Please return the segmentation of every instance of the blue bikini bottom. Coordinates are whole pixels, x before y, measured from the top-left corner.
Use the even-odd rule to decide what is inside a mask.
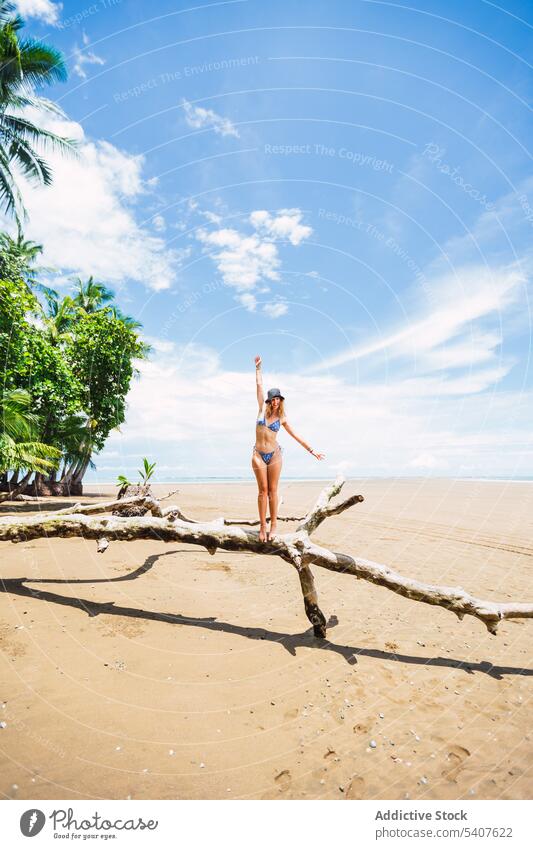
[[[254,444],[254,450],[259,454],[266,465],[268,465],[277,450],[281,453],[282,449],[278,444],[277,448],[271,452],[262,452],[257,449]]]

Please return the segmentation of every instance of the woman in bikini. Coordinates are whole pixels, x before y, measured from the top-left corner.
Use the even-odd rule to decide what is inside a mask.
[[[277,489],[282,465],[281,447],[277,444],[276,435],[282,425],[289,434],[318,460],[324,459],[324,455],[315,451],[293,431],[285,417],[284,408],[284,398],[277,388],[269,389],[265,400],[263,391],[261,367],[261,357],[257,356],[255,360],[257,398],[259,409],[256,425],[256,438],[252,458],[252,467],[256,477],[258,486],[258,506],[260,522],[259,538],[263,542],[270,540],[276,532],[278,501]],[[267,499],[270,511],[270,532],[266,527]]]

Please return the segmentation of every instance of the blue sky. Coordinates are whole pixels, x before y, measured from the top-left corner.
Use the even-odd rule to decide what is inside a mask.
[[[141,455],[157,460],[162,481],[197,475],[249,476],[255,407],[253,356],[263,355],[266,384],[282,386],[292,427],[328,458],[320,465],[284,435],[286,476],[375,475],[533,475],[530,282],[533,223],[533,179],[530,165],[531,5],[524,2],[344,2],[231,2],[190,4],[170,2],[19,0],[28,31],[57,45],[67,57],[70,81],[48,92],[67,115],[50,126],[81,141],[79,161],[54,160],[55,184],[50,190],[27,187],[28,236],[44,243],[55,285],[67,290],[71,276],[92,274],[116,290],[122,308],[141,320],[154,350],[130,393],[127,423],[109,438],[92,479],[107,480],[136,469]]]

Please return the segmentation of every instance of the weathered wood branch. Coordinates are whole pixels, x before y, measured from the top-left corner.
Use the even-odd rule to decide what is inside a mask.
[[[141,497],[154,515],[126,518],[118,515],[102,516],[103,509],[114,509],[116,502],[79,508],[77,513],[60,510],[50,514],[19,518],[7,517],[0,518],[0,541],[22,542],[43,537],[79,537],[97,540],[99,552],[104,552],[112,540],[128,541],[139,539],[153,539],[165,542],[177,541],[205,547],[211,555],[218,549],[279,556],[298,570],[306,614],[313,627],[316,636],[326,637],[326,620],[320,608],[310,566],[314,565],[371,582],[406,598],[442,607],[454,613],[461,619],[466,615],[481,619],[491,634],[496,634],[498,623],[505,619],[533,617],[533,604],[517,602],[499,603],[478,599],[459,587],[449,587],[423,583],[400,575],[387,566],[327,549],[312,542],[309,535],[324,520],[345,510],[362,500],[362,496],[352,496],[336,505],[329,502],[341,491],[344,480],[340,478],[323,490],[314,506],[298,525],[296,531],[277,535],[268,543],[260,542],[258,533],[245,527],[230,525],[233,520],[217,519],[210,522],[200,522],[175,517],[174,507],[161,510],[156,499]]]
[[[306,531],[309,535],[328,517],[342,512],[357,503],[364,501],[363,495],[354,495],[336,505],[330,505],[329,503],[340,491],[345,482],[343,476],[338,476],[336,480],[329,486],[323,489],[314,505],[306,516],[300,520],[297,529]]]
[[[56,511],[45,514],[51,517],[74,514],[89,515],[93,515],[104,514],[112,511],[117,512],[132,506],[145,506],[154,516],[162,516],[163,513],[159,503],[155,498],[146,495],[132,496],[121,499],[117,499],[110,501],[84,505],[78,502]]]

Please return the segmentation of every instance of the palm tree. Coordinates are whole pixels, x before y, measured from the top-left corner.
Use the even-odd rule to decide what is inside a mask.
[[[31,398],[28,392],[22,389],[13,389],[9,390],[4,390],[0,398],[0,420],[1,430],[14,439],[21,440],[29,439],[38,426],[38,416],[31,411]]]
[[[0,232],[0,249],[19,263],[21,270],[21,274],[28,283],[33,284],[33,274],[37,270],[34,266],[36,260],[43,250],[43,246],[32,241],[24,239],[23,233],[18,233],[17,238],[13,239],[7,232]]]
[[[96,422],[88,417],[73,414],[63,422],[59,437],[63,450],[63,467],[59,482],[65,487],[70,488],[72,484],[79,484],[88,467],[95,468],[95,464],[90,460],[93,449],[92,432]]]
[[[73,320],[75,317],[77,308],[72,298],[68,295],[59,300],[57,293],[51,290],[47,300],[48,307],[46,316],[44,320],[47,334],[53,345],[59,345],[61,341],[70,339],[72,335],[71,330]]]
[[[77,278],[75,286],[76,294],[73,299],[74,304],[82,309],[87,313],[94,313],[104,308],[114,297],[113,291],[109,289],[102,284],[95,282],[91,275],[85,284],[80,278]]]
[[[14,477],[8,484],[8,492],[0,494],[0,502],[13,498],[24,489],[33,473],[47,473],[56,467],[61,454],[59,450],[35,439],[39,419],[31,410],[31,396],[25,389],[4,390],[0,398],[0,472],[5,473],[12,469],[16,472]],[[18,472],[22,469],[27,470],[22,479],[18,482]]]
[[[115,319],[119,320],[123,325],[129,329],[133,330],[138,329],[142,327],[142,323],[127,315],[122,312],[119,307],[115,305],[110,305],[108,309],[109,314]]]
[[[37,125],[28,115],[29,110],[64,115],[59,107],[35,93],[35,88],[67,79],[67,70],[62,54],[51,46],[32,38],[19,39],[19,33],[24,25],[23,19],[16,13],[14,4],[5,0],[0,0],[0,205],[6,213],[13,215],[20,231],[26,214],[20,191],[16,183],[13,166],[18,167],[26,177],[43,185],[50,185],[52,181],[51,167],[40,154],[39,149],[52,149],[65,153],[74,153],[75,144],[74,140],[63,138]]]
[[[36,265],[36,260],[43,251],[43,246],[25,238],[20,228],[16,239],[5,232],[0,232],[0,279],[11,280],[15,277],[23,280],[30,291],[38,291],[47,298],[54,296],[58,297],[56,291],[39,282],[36,275],[41,272],[51,270]]]

